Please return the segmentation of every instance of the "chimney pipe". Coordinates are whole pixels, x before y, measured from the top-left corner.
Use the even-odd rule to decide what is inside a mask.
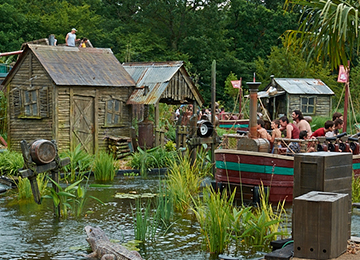
[[[257,95],[258,89],[261,84],[261,82],[247,82],[246,84],[248,85],[250,93],[250,100],[249,127],[250,130],[249,135],[250,138],[257,138]]]

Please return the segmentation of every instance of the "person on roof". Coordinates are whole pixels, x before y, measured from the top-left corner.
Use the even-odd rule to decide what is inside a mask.
[[[75,47],[75,43],[81,39],[76,39],[76,31],[78,31],[74,28],[72,28],[71,32],[68,33],[65,39],[66,43],[66,46]]]

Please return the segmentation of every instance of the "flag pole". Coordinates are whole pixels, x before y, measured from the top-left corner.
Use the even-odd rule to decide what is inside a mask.
[[[348,61],[348,66],[346,71],[347,73],[347,80],[345,84],[345,93],[344,108],[343,121],[344,123],[343,128],[343,132],[346,132],[347,130],[347,119],[348,109],[349,91],[349,81],[350,61]]]

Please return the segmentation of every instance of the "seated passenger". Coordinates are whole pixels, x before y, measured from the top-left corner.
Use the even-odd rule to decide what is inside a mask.
[[[326,136],[324,135],[328,132],[332,132],[333,130],[333,128],[334,122],[329,120],[327,122],[326,120],[324,127],[322,128],[317,129],[316,131],[312,133],[311,137],[313,137]]]
[[[264,121],[262,119],[258,119],[257,122],[257,127],[258,137],[261,138],[269,140],[270,136],[267,131],[264,127]]]

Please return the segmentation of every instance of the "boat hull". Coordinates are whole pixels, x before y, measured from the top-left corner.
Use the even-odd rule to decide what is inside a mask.
[[[225,129],[233,129],[237,130],[248,131],[249,129],[249,119],[240,119],[238,120],[219,120],[219,127]]]
[[[222,185],[228,185],[232,187],[236,186],[253,187],[253,190],[262,185],[270,190],[269,195],[269,202],[276,202],[285,200],[290,203],[293,199],[294,159],[295,157],[268,153],[244,151],[240,150],[223,149],[219,149],[215,151],[216,168],[215,179],[217,183],[222,183]],[[360,176],[360,155],[353,155],[353,166],[355,178],[356,177]]]

